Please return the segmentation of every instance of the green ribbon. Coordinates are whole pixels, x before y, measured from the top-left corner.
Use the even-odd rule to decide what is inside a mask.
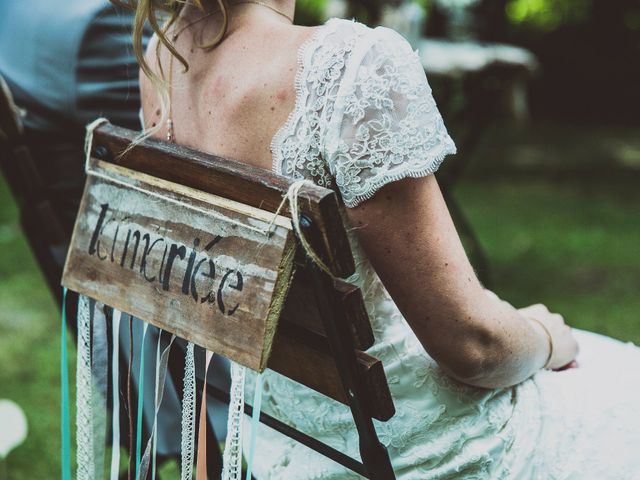
[[[63,287],[62,313],[61,336],[61,359],[60,363],[61,383],[61,463],[61,480],[71,480],[71,447],[70,424],[69,378],[68,373],[67,331],[66,304],[67,288]]]

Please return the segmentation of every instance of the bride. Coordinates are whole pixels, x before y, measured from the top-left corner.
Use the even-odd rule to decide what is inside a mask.
[[[382,359],[398,413],[389,422],[376,424],[379,436],[388,449],[398,479],[640,479],[640,349],[605,337],[568,328],[561,316],[538,304],[519,310],[483,289],[467,259],[433,174],[455,147],[444,126],[417,55],[398,33],[383,27],[373,29],[351,20],[333,19],[315,28],[292,25],[295,0],[142,0],[130,2],[137,10],[136,49],[142,68],[141,83],[145,129],[155,136],[296,178],[306,178],[337,191],[345,206],[357,268],[357,285],[362,289],[377,339],[370,353]],[[357,456],[357,440],[348,408],[272,372],[266,372],[264,410],[352,456]],[[259,431],[255,478],[300,480],[359,478],[353,473],[265,427]],[[140,38],[144,21],[150,20],[156,34],[143,58]],[[171,19],[164,29],[158,25],[164,15]]]

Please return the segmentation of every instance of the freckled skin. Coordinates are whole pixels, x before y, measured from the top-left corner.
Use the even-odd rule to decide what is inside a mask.
[[[272,169],[272,154],[269,148],[274,134],[284,123],[294,107],[295,97],[294,81],[297,70],[297,52],[302,43],[315,33],[315,27],[292,26],[271,15],[272,11],[260,7],[255,8],[237,5],[238,14],[233,15],[225,40],[211,51],[193,47],[194,40],[218,30],[213,17],[181,32],[176,43],[177,48],[184,56],[190,67],[186,74],[178,62],[174,60],[171,93],[172,114],[175,142],[207,152],[245,162],[268,170]],[[155,120],[145,117],[146,125],[161,124],[159,102],[151,83],[142,75],[141,86],[144,112],[155,112]],[[157,41],[154,37],[145,56],[152,68],[158,70],[155,58]],[[161,45],[160,56],[165,74],[169,71],[169,54]],[[164,127],[155,135],[159,138],[166,138]],[[294,9],[294,2],[290,2],[290,9]]]
[[[417,337],[430,355],[448,372],[460,381],[477,386],[491,388],[508,386],[521,382],[544,366],[549,352],[547,339],[511,305],[487,294],[473,272],[449,214],[435,177],[429,176],[417,179],[410,178],[385,185],[369,200],[346,212],[351,224],[359,226],[355,231],[371,263]]]

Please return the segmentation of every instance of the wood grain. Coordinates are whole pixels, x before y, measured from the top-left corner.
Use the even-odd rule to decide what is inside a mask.
[[[94,132],[92,156],[101,160],[100,164],[106,169],[126,168],[154,178],[158,182],[170,181],[177,192],[183,187],[198,191],[200,195],[212,194],[228,202],[270,213],[276,212],[282,205],[282,198],[292,183],[290,179],[241,163],[151,139],[142,142],[124,154],[120,155],[136,137],[137,133],[104,124]],[[298,249],[295,272],[289,293],[282,309],[270,356],[266,364],[270,368],[346,405],[348,400],[326,335],[314,286],[302,252]],[[374,344],[373,334],[360,289],[341,280],[335,280],[331,300],[340,311],[340,319],[347,324],[354,350],[355,373],[365,392],[362,402],[373,417],[382,420],[388,420],[394,413],[394,407],[381,362],[362,351]],[[313,185],[305,185],[299,198],[301,211],[313,227],[306,229],[309,242],[330,267],[335,277],[347,277],[354,272],[355,266],[340,210],[338,198],[333,191]],[[194,325],[174,322],[167,329],[187,338]],[[196,337],[211,335],[211,331],[200,331]],[[280,213],[285,216],[289,214],[286,203]],[[207,347],[206,339],[195,342]]]
[[[295,244],[289,220],[261,210],[111,164],[92,160],[63,276],[63,285],[137,317],[260,372],[266,365],[277,323],[291,277]]]
[[[145,140],[125,154],[121,155],[137,137],[135,132],[108,124],[95,129],[93,137],[92,156],[113,163],[163,179],[227,198],[274,213],[281,204],[283,196],[293,181],[286,178],[253,166],[151,138]],[[310,239],[315,248],[337,277],[347,277],[354,273],[355,267],[351,250],[343,224],[336,195],[332,190],[310,184],[300,191],[300,212],[318,225],[321,232],[317,239]],[[283,215],[289,213],[285,204]]]
[[[281,322],[267,367],[348,406],[348,401],[334,360],[330,353],[326,338],[319,336],[313,340],[308,334],[290,328],[285,322]],[[372,417],[382,421],[388,421],[395,413],[395,409],[381,361],[375,357],[356,349],[357,367],[356,371],[365,389],[365,396],[363,400],[368,412]]]

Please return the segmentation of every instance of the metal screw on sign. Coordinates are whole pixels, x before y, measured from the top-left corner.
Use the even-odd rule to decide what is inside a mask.
[[[106,146],[100,145],[95,148],[95,156],[100,159],[105,160],[107,160],[109,156],[109,151]]]
[[[312,224],[312,222],[310,218],[305,215],[301,215],[300,218],[300,226],[304,228],[310,228]]]

